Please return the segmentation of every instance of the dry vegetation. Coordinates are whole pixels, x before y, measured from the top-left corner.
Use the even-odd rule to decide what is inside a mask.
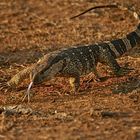
[[[134,70],[124,76],[119,78],[110,75],[110,70],[106,67],[100,65],[98,69],[102,75],[109,78],[103,82],[94,82],[94,75],[90,74],[85,77],[81,78],[80,92],[76,95],[69,95],[69,87],[68,80],[63,78],[58,78],[34,87],[32,89],[32,98],[30,104],[21,102],[21,98],[26,91],[29,81],[25,80],[20,86],[15,89],[7,90],[1,88],[3,84],[11,78],[14,74],[35,62],[43,55],[54,50],[64,47],[69,47],[72,45],[89,44],[106,40],[110,40],[121,36],[133,30],[137,24],[137,22],[129,12],[115,9],[103,9],[88,13],[74,20],[69,20],[70,17],[92,6],[103,4],[107,4],[115,2],[124,3],[130,6],[134,6],[140,14],[140,7],[139,0],[97,0],[41,0],[1,0],[0,3],[0,139],[51,139],[69,139],[71,140],[76,139],[117,140],[140,140],[140,50],[139,46],[118,60],[121,66],[126,66]]]

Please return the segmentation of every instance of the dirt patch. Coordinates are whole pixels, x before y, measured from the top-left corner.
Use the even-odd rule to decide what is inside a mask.
[[[140,55],[140,48],[137,47],[118,60],[121,66],[126,66],[132,69],[131,72],[122,77],[118,77],[112,76],[110,70],[105,66],[99,65],[98,70],[103,76],[108,78],[102,82],[95,82],[93,74],[90,74],[85,77],[81,77],[81,81],[80,92],[76,95],[70,95],[68,79],[62,78],[57,78],[32,88],[32,97],[30,103],[22,102],[21,103],[22,97],[26,92],[29,81],[25,80],[19,87],[7,91],[1,88],[0,93],[0,139],[90,139],[105,140],[109,139],[116,140],[140,140]],[[25,0],[1,0],[0,5],[0,83],[0,87],[15,74],[19,71],[37,61],[40,57],[49,52],[65,47],[69,47],[73,45],[90,44],[120,37],[133,30],[136,26],[137,22],[129,12],[116,9],[103,9],[90,12],[74,20],[70,20],[69,18],[90,7],[108,3],[120,2],[119,0],[110,0],[106,1],[102,0],[98,1],[84,0],[79,1],[77,0],[54,0],[56,1],[48,0],[29,0],[31,1]],[[137,12],[139,12],[140,6],[138,0],[130,0],[128,1],[122,0],[120,3],[135,7]]]

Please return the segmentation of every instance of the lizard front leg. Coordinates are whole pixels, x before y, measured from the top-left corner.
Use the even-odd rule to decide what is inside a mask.
[[[96,66],[93,67],[93,72],[95,76],[95,80],[98,82],[102,81],[103,79],[98,72],[96,68]]]
[[[76,77],[70,77],[69,82],[71,86],[72,90],[71,90],[74,94],[78,91],[80,84],[80,77],[78,76],[74,76]]]

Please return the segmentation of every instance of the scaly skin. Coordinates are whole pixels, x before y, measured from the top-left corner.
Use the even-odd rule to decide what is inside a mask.
[[[96,67],[99,62],[107,65],[111,68],[115,75],[119,76],[122,75],[123,71],[116,60],[116,59],[120,57],[126,52],[133,48],[139,44],[140,44],[140,23],[139,23],[136,29],[132,32],[128,34],[124,37],[123,38],[97,44],[96,44],[77,46],[72,47],[59,50],[45,55],[42,59],[32,66],[27,68],[23,70],[17,74],[9,81],[8,80],[8,85],[11,86],[20,84],[25,78],[30,77],[31,82],[35,84],[38,84],[44,82],[42,81],[47,81],[55,77],[67,77],[70,79],[70,83],[73,92],[77,92],[79,88],[80,82],[80,76],[83,75],[93,72],[98,80],[99,79],[101,78],[98,73]],[[28,92],[28,96],[29,98],[29,94]]]

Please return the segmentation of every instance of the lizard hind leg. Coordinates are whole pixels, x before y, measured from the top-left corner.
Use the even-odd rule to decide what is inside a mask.
[[[101,44],[104,45],[100,47],[100,61],[102,64],[106,64],[107,65],[111,68],[113,72],[116,76],[120,75],[119,71],[120,71],[121,68],[117,61],[116,60],[114,55],[113,57],[113,55],[109,49],[107,44]],[[104,46],[105,45],[107,46]]]
[[[119,65],[117,61],[111,54],[108,50],[105,50],[101,57],[102,59],[101,63],[108,65],[112,70],[114,74],[118,77],[123,76],[130,72],[130,70],[122,67]]]

